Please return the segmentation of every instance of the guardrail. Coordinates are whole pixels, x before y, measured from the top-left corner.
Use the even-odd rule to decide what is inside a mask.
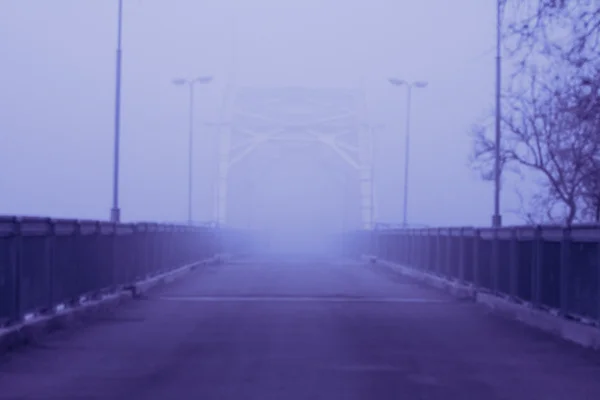
[[[172,270],[178,267],[212,257],[221,250],[216,229],[151,223],[119,224],[97,221],[59,220],[43,218],[26,218],[0,217],[0,326],[20,321],[28,314],[51,312],[59,305],[78,303],[87,298],[96,298],[110,292],[133,285],[137,281]]]
[[[554,310],[560,315],[596,323],[600,323],[600,226],[579,226],[568,228],[539,226],[535,227],[511,227],[496,229],[456,228],[363,231],[347,234],[343,240],[346,256],[370,254],[389,261],[417,269],[451,280],[472,285],[479,290],[509,297],[518,302],[525,302],[537,307]]]

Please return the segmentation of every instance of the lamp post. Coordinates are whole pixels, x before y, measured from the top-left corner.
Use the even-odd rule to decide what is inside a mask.
[[[191,79],[178,78],[173,80],[173,84],[181,86],[188,86],[189,90],[189,123],[188,146],[188,224],[193,225],[192,197],[193,189],[193,141],[194,119],[194,91],[196,84],[207,84],[212,81],[212,77],[207,76]]]
[[[500,154],[501,134],[501,0],[496,0],[497,4],[496,17],[496,77],[495,100],[496,104],[495,127],[495,154],[494,177],[494,213],[492,217],[492,226],[498,228],[502,226],[502,221],[500,213],[500,188],[501,166]]]
[[[408,191],[409,163],[409,157],[410,151],[409,147],[410,143],[410,122],[411,102],[412,88],[425,88],[428,84],[427,82],[423,81],[408,82],[404,80],[394,78],[390,78],[389,82],[396,86],[407,86],[406,126],[405,133],[405,150],[404,181],[403,217],[403,227],[407,227],[407,213]]]
[[[119,163],[120,141],[120,108],[121,87],[122,43],[122,30],[123,0],[118,0],[118,24],[117,39],[116,62],[116,83],[115,102],[114,125],[114,142],[113,165],[113,193],[112,206],[110,214],[110,221],[116,223],[120,222],[119,193]]]

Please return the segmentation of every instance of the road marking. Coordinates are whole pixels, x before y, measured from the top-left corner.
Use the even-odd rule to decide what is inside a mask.
[[[321,297],[317,296],[313,297],[275,296],[162,296],[157,299],[171,301],[204,302],[323,302],[346,303],[350,302],[359,303],[417,303],[421,304],[428,303],[434,303],[438,304],[447,303],[453,303],[456,301],[450,300],[419,298],[383,297],[346,297],[342,296],[336,297]]]
[[[390,365],[344,365],[342,366],[332,366],[331,369],[348,372],[396,372],[394,373],[402,372],[406,372],[406,368],[395,367]]]

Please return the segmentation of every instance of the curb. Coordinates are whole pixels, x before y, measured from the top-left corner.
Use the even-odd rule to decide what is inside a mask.
[[[486,306],[494,312],[507,318],[512,319],[537,329],[544,331],[568,341],[575,343],[581,346],[595,350],[600,350],[600,330],[598,327],[570,320],[533,307],[529,305],[522,305],[512,301],[490,294],[481,292],[477,294],[477,302]]]
[[[405,276],[415,279],[435,288],[445,291],[457,298],[463,300],[468,300],[476,302],[478,294],[477,290],[474,286],[468,285],[453,281],[448,280],[435,275],[418,271],[414,269],[397,264],[388,261],[378,260],[377,263],[391,268],[395,271]]]
[[[74,326],[82,324],[112,312],[119,306],[159,285],[169,283],[194,270],[199,266],[213,264],[219,261],[217,256],[209,259],[190,264],[134,284],[114,293],[108,294],[97,300],[88,301],[72,307],[66,307],[49,315],[38,315],[20,324],[6,328],[0,328],[0,356],[18,347],[25,346],[38,341],[44,336],[58,330],[68,329]]]
[[[373,257],[363,256],[362,259],[371,263],[375,263],[386,266],[403,275],[425,283],[429,286],[443,290],[460,299],[467,299],[485,306],[491,311],[496,314],[551,334],[564,340],[569,341],[589,349],[600,350],[600,331],[598,327],[567,319],[543,310],[537,309],[530,305],[518,303],[512,300],[477,290],[474,286],[463,284],[387,261],[379,260],[373,261]]]
[[[158,285],[166,284],[170,283],[200,266],[208,265],[218,263],[220,262],[220,258],[217,256],[206,260],[203,260],[177,268],[177,269],[155,276],[145,280],[134,283],[135,284],[125,289],[130,291],[133,297],[137,297],[147,292]]]
[[[44,336],[54,331],[68,328],[73,326],[112,312],[115,308],[133,298],[131,291],[122,291],[105,296],[99,300],[87,302],[72,308],[66,308],[49,315],[44,315],[36,316],[29,320],[18,325],[0,329],[0,355],[21,346],[25,346],[38,341]]]

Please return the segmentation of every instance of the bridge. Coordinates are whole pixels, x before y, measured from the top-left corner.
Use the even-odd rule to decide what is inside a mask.
[[[0,220],[0,399],[58,398],[63,399],[310,399],[587,399],[600,397],[600,228],[593,226],[399,228],[378,223],[373,137],[378,125],[371,123],[360,91],[240,88],[228,96],[218,131],[214,195],[214,225],[98,221],[10,216]],[[322,194],[327,187],[333,197]]]

